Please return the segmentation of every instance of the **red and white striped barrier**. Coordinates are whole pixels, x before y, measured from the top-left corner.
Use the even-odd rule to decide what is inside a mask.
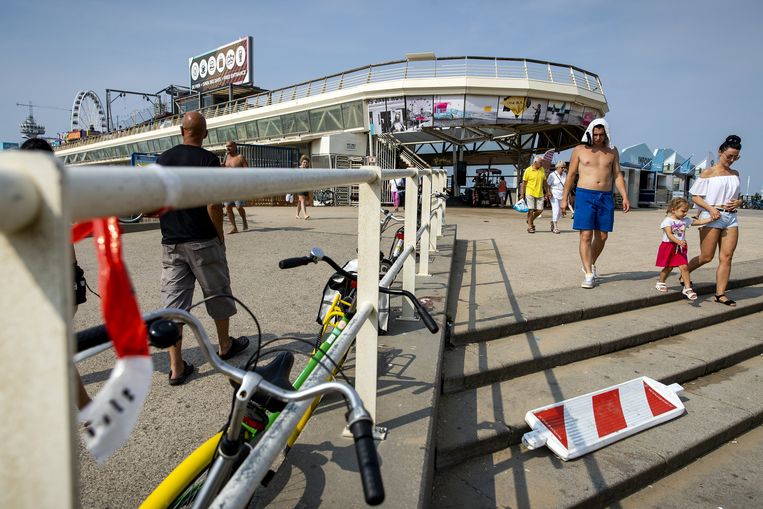
[[[643,430],[683,415],[685,408],[677,394],[684,390],[679,384],[667,386],[648,377],[641,377],[614,386],[529,411],[525,416],[525,420],[532,430],[523,436],[522,443],[531,450],[545,445],[563,460],[573,459]]]

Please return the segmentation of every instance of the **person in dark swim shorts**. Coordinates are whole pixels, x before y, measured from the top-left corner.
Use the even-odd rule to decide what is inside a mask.
[[[573,229],[578,230],[594,230],[608,232],[613,232],[614,214],[614,201],[612,192],[602,191],[596,191],[578,187],[576,190],[577,199],[575,216],[573,220]]]

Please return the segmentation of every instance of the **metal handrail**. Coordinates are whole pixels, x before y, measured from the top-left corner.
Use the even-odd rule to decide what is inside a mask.
[[[75,442],[73,435],[76,431],[66,404],[72,393],[71,377],[67,377],[71,359],[70,331],[71,266],[65,262],[71,248],[69,230],[72,220],[125,214],[137,210],[157,210],[163,208],[184,208],[225,201],[340,185],[359,183],[358,244],[358,311],[353,322],[340,337],[349,342],[357,326],[356,367],[368,376],[356,378],[357,390],[371,416],[375,416],[377,388],[377,329],[371,321],[378,303],[379,237],[380,180],[404,176],[412,180],[414,173],[423,178],[423,192],[430,194],[433,180],[441,182],[441,170],[396,169],[383,171],[375,166],[349,170],[309,169],[135,167],[113,166],[65,167],[50,155],[21,151],[11,151],[0,155],[0,197],[8,198],[0,201],[0,250],[4,280],[13,286],[27,288],[22,299],[6,299],[0,315],[4,329],[20,333],[22,337],[42,337],[44,350],[54,353],[42,360],[28,352],[20,352],[22,358],[38,376],[33,383],[14,376],[4,378],[4,383],[30,401],[37,397],[49,404],[22,408],[12,405],[3,405],[5,429],[20,429],[27,420],[52,419],[56,424],[46,436],[48,447]],[[18,482],[25,487],[39,486],[37,472],[50,465],[50,456],[27,455],[22,458],[10,449],[0,452],[0,462],[20,464]],[[58,461],[59,467],[50,471],[41,493],[46,500],[65,491],[74,499],[76,490],[74,461]],[[274,440],[266,454],[282,449],[285,428],[277,438],[275,431],[286,422],[283,414],[263,439]],[[430,239],[436,243],[435,228],[431,228],[433,235],[422,236],[420,273],[427,274]],[[406,229],[410,231],[416,224],[415,193],[409,191]],[[422,225],[428,221],[429,200],[423,200]],[[416,260],[410,254],[405,262],[407,272],[415,268]],[[62,402],[59,412],[49,413],[52,402]],[[68,459],[71,451],[62,445],[59,455]],[[13,373],[7,366],[15,359],[7,360],[0,372]],[[292,405],[294,415],[299,418],[304,412]],[[404,281],[404,289],[415,292],[415,280],[409,288]],[[257,461],[251,455],[249,465]],[[320,368],[314,375],[325,374]]]
[[[455,57],[442,57],[423,62],[412,62],[401,60],[369,65],[285,87],[211,106],[197,110],[208,119],[261,107],[274,105],[367,84],[404,79],[422,79],[467,76],[506,79],[518,79],[575,86],[595,93],[604,94],[599,76],[576,66],[533,59],[500,57],[459,56]],[[70,148],[179,125],[182,115],[177,115],[145,124],[66,144],[61,147]],[[422,64],[431,64],[431,68],[420,66]]]

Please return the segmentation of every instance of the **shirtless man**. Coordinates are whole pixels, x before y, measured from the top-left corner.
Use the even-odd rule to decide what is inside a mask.
[[[603,249],[614,222],[614,203],[612,191],[613,182],[622,199],[623,211],[627,213],[630,207],[617,149],[612,145],[607,122],[602,119],[596,119],[589,124],[583,139],[584,143],[575,148],[571,156],[567,180],[565,184],[561,208],[564,215],[568,204],[570,192],[578,174],[579,178],[576,190],[576,210],[574,216],[573,229],[580,231],[579,251],[585,275],[581,287],[594,288],[597,275],[595,264]]]
[[[243,225],[243,230],[248,230],[248,225],[244,206],[244,201],[224,202],[228,219],[232,227],[228,234],[232,234],[239,233],[235,221],[235,216],[233,210],[235,205],[242,219]],[[237,151],[237,144],[231,140],[225,143],[226,153],[226,157],[224,166],[232,168],[241,167],[249,167],[245,157]]]

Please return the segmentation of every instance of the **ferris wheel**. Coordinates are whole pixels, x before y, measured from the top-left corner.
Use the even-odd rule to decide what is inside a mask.
[[[100,100],[95,92],[91,90],[77,92],[78,93],[74,100],[71,115],[71,130],[92,129],[105,133],[107,129],[106,117]]]

